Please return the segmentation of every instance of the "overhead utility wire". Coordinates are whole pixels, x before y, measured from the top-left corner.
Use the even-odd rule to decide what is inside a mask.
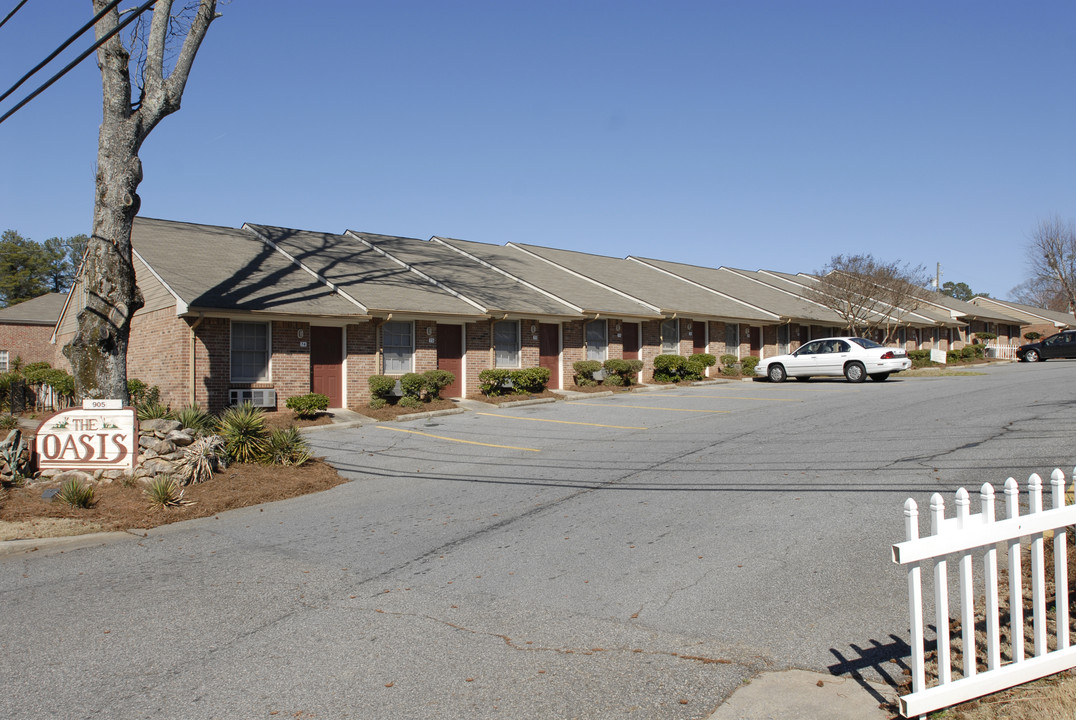
[[[64,50],[68,47],[80,36],[94,25],[108,12],[123,0],[112,0],[108,5],[99,12],[88,22],[74,34],[67,39],[64,43],[20,79],[0,97],[0,103],[8,97],[29,78],[54,59]]]
[[[21,0],[15,8],[9,12],[7,16],[0,22],[0,28],[5,24],[25,5],[28,0]]]
[[[0,123],[2,123],[68,72],[132,22],[148,9],[155,4],[156,0],[148,0],[143,5],[132,11],[130,15],[66,66],[59,72],[21,101],[16,106],[0,117]]]

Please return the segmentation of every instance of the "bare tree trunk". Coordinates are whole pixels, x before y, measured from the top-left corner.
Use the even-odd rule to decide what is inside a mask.
[[[77,315],[78,327],[75,337],[62,351],[72,364],[77,398],[96,397],[127,399],[126,356],[132,315],[145,304],[137,286],[132,261],[131,230],[141,202],[136,192],[143,176],[138,152],[144,140],[161,119],[178,110],[193,59],[215,14],[216,0],[200,0],[171,73],[165,78],[164,63],[169,36],[172,0],[157,1],[146,40],[144,75],[139,99],[133,104],[130,56],[118,33],[98,49],[98,63],[102,74],[103,116],[99,137],[93,229],[80,279],[86,305]],[[119,12],[114,9],[96,25],[96,35],[100,39],[119,24]],[[107,0],[92,0],[95,12],[107,5]]]

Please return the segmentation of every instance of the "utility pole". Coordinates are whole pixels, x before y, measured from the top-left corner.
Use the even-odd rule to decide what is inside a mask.
[[[940,292],[941,288],[940,278],[942,274],[940,262],[936,264],[936,276],[934,282],[935,291]]]

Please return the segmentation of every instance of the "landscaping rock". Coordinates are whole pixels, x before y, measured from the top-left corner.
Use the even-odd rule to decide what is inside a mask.
[[[154,432],[152,433],[160,432],[166,435],[171,432],[182,428],[182,423],[173,420],[161,419],[152,419],[139,422],[140,433]]]
[[[169,454],[175,452],[177,448],[175,444],[169,440],[161,439],[156,442],[147,448],[147,453],[151,451],[159,456]]]
[[[144,474],[153,476],[163,474],[172,474],[176,472],[176,465],[169,461],[159,458],[153,458],[146,461],[140,469]]]
[[[181,447],[185,447],[194,442],[194,436],[185,430],[176,430],[168,433],[165,437],[165,439],[171,442],[176,446]]]

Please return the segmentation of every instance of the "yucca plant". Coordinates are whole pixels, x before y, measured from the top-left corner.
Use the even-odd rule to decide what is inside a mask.
[[[217,428],[219,435],[223,437],[228,457],[233,461],[243,463],[252,463],[261,461],[266,455],[268,447],[268,434],[264,411],[253,407],[249,402],[236,407],[229,408],[223,412],[219,419]]]
[[[222,459],[226,451],[224,439],[217,435],[208,435],[200,438],[184,449],[184,457],[179,466],[179,478],[185,484],[200,483],[210,479],[215,471],[223,464]]]
[[[18,417],[11,414],[0,415],[0,430],[10,430],[18,427]]]
[[[305,440],[295,427],[275,430],[271,433],[268,444],[268,458],[271,463],[287,466],[301,466],[311,459],[310,452]]]
[[[202,410],[196,403],[181,409],[176,415],[176,419],[182,424],[184,428],[192,429],[202,432],[208,432],[212,428],[214,421],[214,417],[204,410]]]
[[[161,475],[151,481],[144,492],[152,507],[156,509],[163,509],[190,505],[194,502],[184,499],[184,490],[177,481],[167,475]]]
[[[62,484],[56,497],[61,501],[75,508],[88,508],[92,506],[94,501],[94,487],[75,478],[70,478]]]
[[[137,416],[140,421],[155,419],[166,419],[171,420],[175,419],[175,415],[168,406],[162,403],[154,401],[147,401],[137,406]]]

